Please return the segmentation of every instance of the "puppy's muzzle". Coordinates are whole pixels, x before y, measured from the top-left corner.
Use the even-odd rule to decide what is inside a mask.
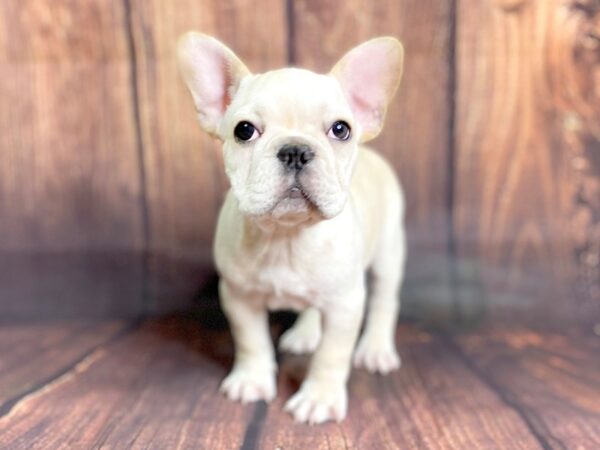
[[[315,154],[308,145],[302,144],[286,144],[280,148],[277,154],[277,158],[279,159],[286,170],[298,172],[314,158]]]

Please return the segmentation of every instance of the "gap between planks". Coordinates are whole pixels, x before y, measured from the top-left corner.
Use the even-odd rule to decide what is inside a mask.
[[[553,435],[534,412],[528,410],[528,408],[520,403],[516,397],[490,378],[485,371],[478,367],[471,357],[466,354],[451,336],[443,334],[438,334],[438,337],[444,344],[464,365],[470,372],[493,392],[494,392],[502,403],[517,414],[531,434],[544,450],[551,450],[555,448],[567,449],[563,442]]]
[[[17,394],[0,404],[0,422],[9,417],[25,401],[45,392],[52,387],[61,383],[84,371],[99,357],[104,353],[105,348],[122,337],[131,333],[140,327],[143,322],[142,320],[136,320],[126,324],[113,334],[103,341],[97,344],[76,359],[48,377],[34,384],[29,388]]]

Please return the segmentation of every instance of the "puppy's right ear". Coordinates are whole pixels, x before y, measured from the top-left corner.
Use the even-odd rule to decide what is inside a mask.
[[[209,133],[216,134],[218,126],[225,112],[237,90],[242,79],[251,73],[229,48],[214,38],[195,32],[188,32],[179,39],[177,47],[178,66],[181,74],[192,95],[201,125]]]

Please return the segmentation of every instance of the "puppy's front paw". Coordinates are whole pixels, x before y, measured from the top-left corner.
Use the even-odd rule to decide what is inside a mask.
[[[307,380],[302,385],[299,391],[289,399],[285,406],[285,410],[291,413],[297,422],[307,422],[310,424],[318,424],[330,420],[335,420],[339,422],[345,418],[347,410],[347,394],[345,386],[343,382],[334,384],[330,383],[318,383]]]
[[[221,384],[220,389],[230,400],[246,403],[262,400],[269,402],[274,399],[276,392],[275,374],[271,371],[257,371],[241,368],[234,368]]]
[[[393,343],[384,339],[379,339],[367,336],[362,336],[356,348],[353,361],[356,368],[366,368],[369,372],[376,373],[386,374],[400,367],[401,361]]]
[[[281,336],[278,347],[282,351],[283,351],[295,354],[302,354],[314,352],[320,342],[321,334],[319,329],[311,329],[308,327],[295,325],[284,333]]]

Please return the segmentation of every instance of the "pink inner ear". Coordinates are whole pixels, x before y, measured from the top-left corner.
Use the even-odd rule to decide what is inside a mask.
[[[242,78],[249,74],[248,70],[234,54],[224,45],[215,39],[195,32],[190,32],[181,37],[178,44],[178,61],[181,74],[193,98],[200,122],[205,129],[211,133],[216,133],[220,122],[235,93]]]
[[[359,109],[378,110],[385,106],[387,95],[388,73],[390,69],[389,51],[381,46],[372,46],[375,48],[358,49],[343,70],[344,73],[342,81],[345,88]]]
[[[337,76],[350,102],[351,107],[357,119],[361,124],[366,134],[378,133],[389,96],[394,87],[395,81],[398,77],[399,65],[399,56],[396,48],[386,43],[377,42],[360,46],[349,52],[344,59]]]
[[[199,81],[198,86],[202,86],[202,91],[201,95],[204,106],[212,114],[222,116],[230,102],[229,88],[233,82],[229,65],[229,61],[223,53],[222,49],[215,45],[211,42],[207,42],[204,47],[197,52],[197,67],[203,68],[198,73]]]

